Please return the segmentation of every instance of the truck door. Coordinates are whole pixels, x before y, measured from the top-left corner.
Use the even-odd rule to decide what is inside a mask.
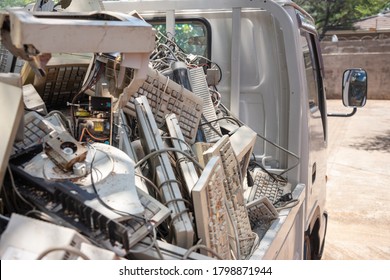
[[[322,61],[320,57],[319,43],[316,36],[312,33],[306,30],[301,30],[301,42],[306,73],[306,78],[308,97],[308,101],[309,145],[309,166],[306,208],[307,217],[307,225],[310,225],[310,229],[320,226],[319,222],[324,210],[326,191],[326,156],[327,130],[326,107],[325,94],[323,84],[322,65]],[[318,224],[314,225],[318,220]]]

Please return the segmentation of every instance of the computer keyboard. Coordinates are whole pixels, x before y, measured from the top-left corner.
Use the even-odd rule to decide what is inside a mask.
[[[124,215],[120,217],[110,218],[112,209],[105,207],[100,201],[97,194],[88,192],[83,188],[68,180],[62,181],[50,181],[40,178],[34,177],[16,166],[11,165],[12,172],[14,173],[15,180],[23,197],[36,207],[50,216],[55,217],[56,221],[63,225],[71,226],[97,242],[123,256],[125,255],[127,251],[151,233],[151,225],[156,227],[162,223],[170,214],[170,210],[161,203],[148,194],[137,188],[137,193],[141,204],[145,209],[142,217],[136,218],[130,215]],[[112,212],[116,217],[116,213]]]
[[[210,161],[213,156],[218,156],[221,158],[225,176],[224,185],[227,202],[227,207],[230,214],[232,216],[233,224],[237,233],[238,240],[235,241],[239,244],[241,259],[245,259],[252,251],[257,235],[252,231],[247,211],[241,184],[241,175],[239,169],[239,165],[227,135],[224,135],[220,140],[204,153],[205,161]]]
[[[215,121],[217,118],[215,109],[212,101],[204,71],[202,67],[197,67],[189,70],[188,72],[191,83],[192,91],[198,96],[202,98],[203,102],[203,117],[201,121],[201,129],[205,137],[206,142],[215,142],[219,140],[221,136],[221,130],[218,121]]]
[[[267,197],[274,205],[278,201],[283,194],[286,193],[287,181],[275,174],[273,174],[273,177],[262,169],[260,168],[255,168],[250,172],[253,179],[254,183],[248,197],[248,202],[255,200],[262,197]]]
[[[12,59],[12,55],[5,47],[5,46],[0,43],[0,73],[9,73],[11,69]]]
[[[145,95],[151,108],[158,127],[164,129],[165,116],[171,113],[175,113],[177,117],[184,136],[187,142],[194,143],[202,113],[202,107],[203,103],[202,99],[190,91],[166,77],[157,71],[149,68],[147,77],[143,84],[133,96],[124,108],[124,112],[134,117],[136,116],[135,103],[134,104],[136,98]]]
[[[48,110],[64,108],[67,106],[67,102],[70,102],[75,95],[79,92],[82,86],[88,68],[89,62],[89,57],[82,57],[75,55],[63,55],[57,55],[52,57],[45,68],[46,74],[44,77],[36,77],[33,84],[37,91],[43,99]]]
[[[22,151],[34,146],[42,143],[44,137],[53,130],[43,122],[44,118],[36,112],[28,112],[24,117],[24,137],[23,141],[21,141],[14,143],[13,150],[12,154],[17,154]]]
[[[248,203],[247,206],[248,214],[252,227],[254,227],[260,222],[265,221],[269,221],[277,218],[278,217],[278,213],[276,209],[269,199],[266,197],[260,197]]]
[[[229,218],[225,203],[225,196],[224,181],[225,177],[221,160],[217,157],[213,157],[209,161],[204,170],[201,176],[192,190],[192,194],[196,221],[198,238],[202,240],[202,244],[206,246],[215,252],[224,259],[231,259],[230,253],[229,234]],[[212,257],[214,256],[209,252],[201,252]]]

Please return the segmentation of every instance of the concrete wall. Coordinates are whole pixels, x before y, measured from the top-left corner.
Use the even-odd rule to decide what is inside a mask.
[[[328,99],[341,99],[341,83],[344,70],[348,68],[364,68],[368,74],[368,99],[386,99],[390,100],[390,38],[383,40],[344,41],[334,42],[321,42],[325,72],[325,85]]]

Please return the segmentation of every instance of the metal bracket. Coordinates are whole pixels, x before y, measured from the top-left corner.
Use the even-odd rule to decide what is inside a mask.
[[[357,109],[355,106],[352,111],[352,112],[344,114],[334,113],[328,113],[327,116],[330,117],[350,117],[354,115],[357,111]]]

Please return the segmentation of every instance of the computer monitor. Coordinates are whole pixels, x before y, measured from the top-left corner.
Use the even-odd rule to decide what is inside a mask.
[[[246,174],[250,159],[256,142],[257,134],[252,129],[247,126],[241,126],[230,136],[230,140],[232,147],[240,166],[240,171],[242,175],[241,182],[242,184]]]
[[[12,146],[18,132],[19,128],[23,129],[23,115],[24,111],[22,90],[20,84],[20,78],[18,75],[8,74],[0,74],[0,129],[1,133],[2,143],[0,146],[0,185],[2,185],[8,164],[9,158],[12,152]]]

